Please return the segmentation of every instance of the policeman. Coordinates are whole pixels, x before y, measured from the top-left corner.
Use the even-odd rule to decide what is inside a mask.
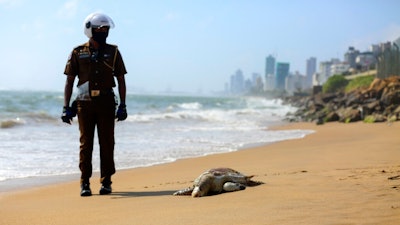
[[[109,194],[112,192],[111,183],[112,185],[111,176],[115,173],[114,154],[114,135],[115,117],[118,121],[122,121],[127,118],[127,114],[125,102],[126,94],[126,86],[124,77],[127,72],[121,55],[117,47],[106,43],[106,38],[108,37],[109,29],[114,27],[114,22],[110,17],[102,13],[92,13],[84,20],[84,33],[89,39],[89,41],[73,49],[67,62],[64,73],[67,77],[64,92],[64,102],[63,113],[61,117],[62,121],[71,125],[72,118],[77,114],[78,118],[80,134],[80,143],[79,166],[81,173],[81,196],[91,196],[90,181],[92,174],[92,157],[95,128],[97,127],[98,139],[100,150],[100,181],[102,185],[99,191],[100,195]],[[76,99],[70,108],[70,103],[74,82],[76,77],[78,77],[78,91]],[[112,88],[116,86],[114,77],[117,80],[120,103],[116,112],[117,101]]]

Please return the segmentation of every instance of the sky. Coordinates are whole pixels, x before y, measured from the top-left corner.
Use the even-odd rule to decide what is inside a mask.
[[[306,60],[311,57],[317,57],[317,63],[335,58],[343,59],[344,54],[350,45],[361,51],[367,51],[370,45],[396,40],[400,35],[400,0],[338,0],[334,1],[306,0],[155,0],[138,1],[74,0],[0,0],[0,18],[3,22],[1,36],[2,44],[0,48],[3,55],[0,61],[0,89],[17,89],[63,91],[66,77],[63,73],[69,55],[73,48],[88,41],[83,32],[83,21],[91,12],[103,12],[113,19],[115,26],[110,32],[107,42],[117,45],[123,57],[128,73],[126,77],[128,92],[160,93],[166,91],[193,93],[207,93],[223,91],[225,83],[229,82],[230,76],[239,69],[243,71],[245,78],[250,78],[254,72],[264,76],[265,66],[265,58],[270,54],[276,57],[277,62],[290,62],[290,71],[305,74]]]

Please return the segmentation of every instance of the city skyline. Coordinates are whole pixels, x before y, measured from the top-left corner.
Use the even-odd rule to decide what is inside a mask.
[[[235,74],[231,76],[230,83],[230,90],[225,83],[225,93],[239,94],[250,93],[254,91],[254,87],[257,85],[256,91],[261,84],[263,91],[268,91],[275,90],[280,91],[284,90],[290,93],[296,91],[309,89],[316,85],[322,85],[327,81],[329,77],[335,74],[342,74],[347,75],[368,70],[377,68],[378,59],[383,51],[393,48],[398,48],[400,41],[400,36],[392,42],[377,43],[371,44],[368,50],[363,52],[350,45],[342,58],[331,58],[330,60],[320,61],[317,67],[317,57],[309,57],[306,61],[306,71],[304,75],[298,71],[294,72],[290,70],[290,62],[280,62],[275,57],[270,54],[265,59],[265,73],[263,77],[256,73],[252,72],[252,77],[247,79],[243,71],[239,68]],[[255,74],[261,80],[256,81]]]

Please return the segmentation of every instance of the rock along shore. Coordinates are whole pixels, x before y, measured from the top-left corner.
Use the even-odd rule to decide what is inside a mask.
[[[368,88],[362,88],[351,91],[352,92],[320,93],[306,97],[296,96],[284,97],[284,103],[292,105],[298,108],[296,112],[287,116],[287,121],[296,122],[302,121],[307,122],[315,122],[318,124],[322,124],[326,122],[336,121],[348,123],[362,120],[369,123],[378,122],[391,122],[400,120],[400,76],[394,76],[384,79],[375,78]]]

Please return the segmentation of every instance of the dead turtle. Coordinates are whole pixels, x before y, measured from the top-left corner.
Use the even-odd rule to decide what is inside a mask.
[[[189,187],[175,192],[173,195],[190,195],[193,197],[200,197],[208,195],[218,194],[224,192],[229,192],[243,190],[248,186],[254,186],[258,185],[263,184],[263,182],[257,181],[253,181],[250,179],[254,176],[247,176],[237,171],[230,168],[213,168],[203,173],[197,178],[195,180],[192,187]]]

